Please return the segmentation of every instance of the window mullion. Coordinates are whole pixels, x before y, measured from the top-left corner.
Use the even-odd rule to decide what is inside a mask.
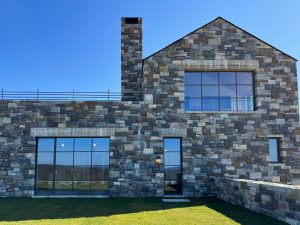
[[[201,105],[200,110],[203,111],[203,99],[202,101],[203,95],[203,81],[202,76],[203,78],[202,73],[203,72],[200,73],[201,77],[201,87],[200,85],[201,89],[201,100],[200,98]]]
[[[73,154],[71,155],[73,155],[73,159],[72,172],[72,193],[74,193],[75,192],[74,187],[74,174],[75,166],[74,168],[75,156],[75,138],[73,138],[73,149],[72,147],[73,152],[72,150]]]
[[[55,182],[56,178],[55,180],[56,176],[56,148],[57,138],[54,138],[54,153],[53,168],[53,174],[52,193],[53,195],[55,192]]]
[[[220,80],[219,71],[218,73],[218,104],[219,106],[218,107],[220,112]]]
[[[93,190],[91,190],[92,176],[92,169],[93,155],[93,148],[94,138],[92,138],[91,149],[91,156],[90,171],[90,180],[89,178],[90,182],[90,192]]]
[[[236,107],[236,111],[240,111],[238,109],[238,95],[237,94],[238,90],[237,77],[237,72],[235,72],[236,87],[236,94],[235,98],[236,96],[235,101]]]

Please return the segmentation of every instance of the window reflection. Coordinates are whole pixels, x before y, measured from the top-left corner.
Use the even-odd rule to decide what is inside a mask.
[[[253,82],[253,76],[252,72],[238,72],[237,81],[238,84],[251,84],[252,86]]]
[[[202,72],[202,84],[207,85],[217,85],[218,83],[218,72]]]
[[[185,84],[192,85],[202,84],[201,83],[201,72],[186,72],[185,77]]]
[[[92,145],[92,138],[75,138],[75,147],[74,151],[91,151]]]
[[[63,152],[69,151],[73,151],[74,145],[74,138],[57,138],[56,141],[56,151],[65,151]]]
[[[72,181],[73,177],[73,153],[71,152],[57,152],[56,155],[56,171],[55,178],[56,180],[67,181]]]
[[[109,138],[38,138],[37,166],[36,194],[83,194],[96,193],[103,194],[108,192],[109,168]]]
[[[39,192],[41,194],[50,194],[52,193],[53,185],[53,179],[54,171],[53,167],[54,159],[54,141],[53,139],[45,138],[41,138],[39,139],[38,140],[38,147],[39,151],[37,154],[37,166],[36,170],[37,176],[36,188]]]
[[[93,138],[93,151],[107,151],[108,153],[109,149],[109,138]]]
[[[38,140],[38,144],[39,152],[45,151],[48,152],[53,152],[54,150],[54,139],[50,138],[41,138]]]
[[[253,104],[254,100],[253,91],[253,76],[252,72],[187,72],[185,78],[185,102],[184,106],[187,111],[253,111]],[[197,80],[196,77],[202,82],[194,82],[192,81]]]
[[[181,160],[181,139],[179,138],[164,138],[164,186],[165,194],[180,194],[182,191],[182,181]]]
[[[219,75],[219,83],[222,84],[236,84],[236,73],[234,72],[220,72]]]
[[[88,181],[90,180],[90,176],[91,170],[90,172],[91,166],[91,153],[89,152],[74,152],[74,180],[79,181],[84,181],[84,180]]]
[[[279,145],[278,147],[279,139],[277,138],[269,138],[269,161],[272,162],[278,162],[279,160]]]

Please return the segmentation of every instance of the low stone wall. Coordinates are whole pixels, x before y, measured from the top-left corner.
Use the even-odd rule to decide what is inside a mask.
[[[216,188],[215,192],[216,196],[228,202],[242,206],[257,212],[262,213],[277,219],[293,225],[300,225],[300,185],[290,185],[267,182],[242,179],[218,178],[216,180]]]

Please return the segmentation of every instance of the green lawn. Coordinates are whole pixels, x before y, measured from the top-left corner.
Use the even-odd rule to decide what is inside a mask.
[[[0,225],[5,224],[35,224],[42,225],[47,224],[51,225],[60,224],[66,225],[70,224],[74,225],[79,224],[106,224],[110,225],[117,224],[139,225],[148,224],[156,224],[169,225],[174,224],[178,225],[182,224],[186,225],[191,224],[196,225],[200,224],[211,225],[226,225],[231,224],[254,225],[266,225],[270,224],[275,225],[283,225],[284,223],[274,220],[266,216],[252,212],[243,208],[229,204],[214,198],[190,198],[192,203],[163,203],[160,198],[119,198],[97,199],[42,199],[20,198],[2,198],[0,201]]]

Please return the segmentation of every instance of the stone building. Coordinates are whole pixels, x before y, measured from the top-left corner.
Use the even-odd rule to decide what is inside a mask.
[[[300,216],[300,153],[299,149],[300,139],[296,62],[294,58],[222,18],[217,18],[146,58],[142,58],[142,18],[122,18],[121,45],[121,59],[122,73],[121,78],[122,96],[121,101],[38,101],[0,100],[0,196],[47,196],[52,195],[133,196],[214,196],[272,216],[292,224],[299,224]]]

